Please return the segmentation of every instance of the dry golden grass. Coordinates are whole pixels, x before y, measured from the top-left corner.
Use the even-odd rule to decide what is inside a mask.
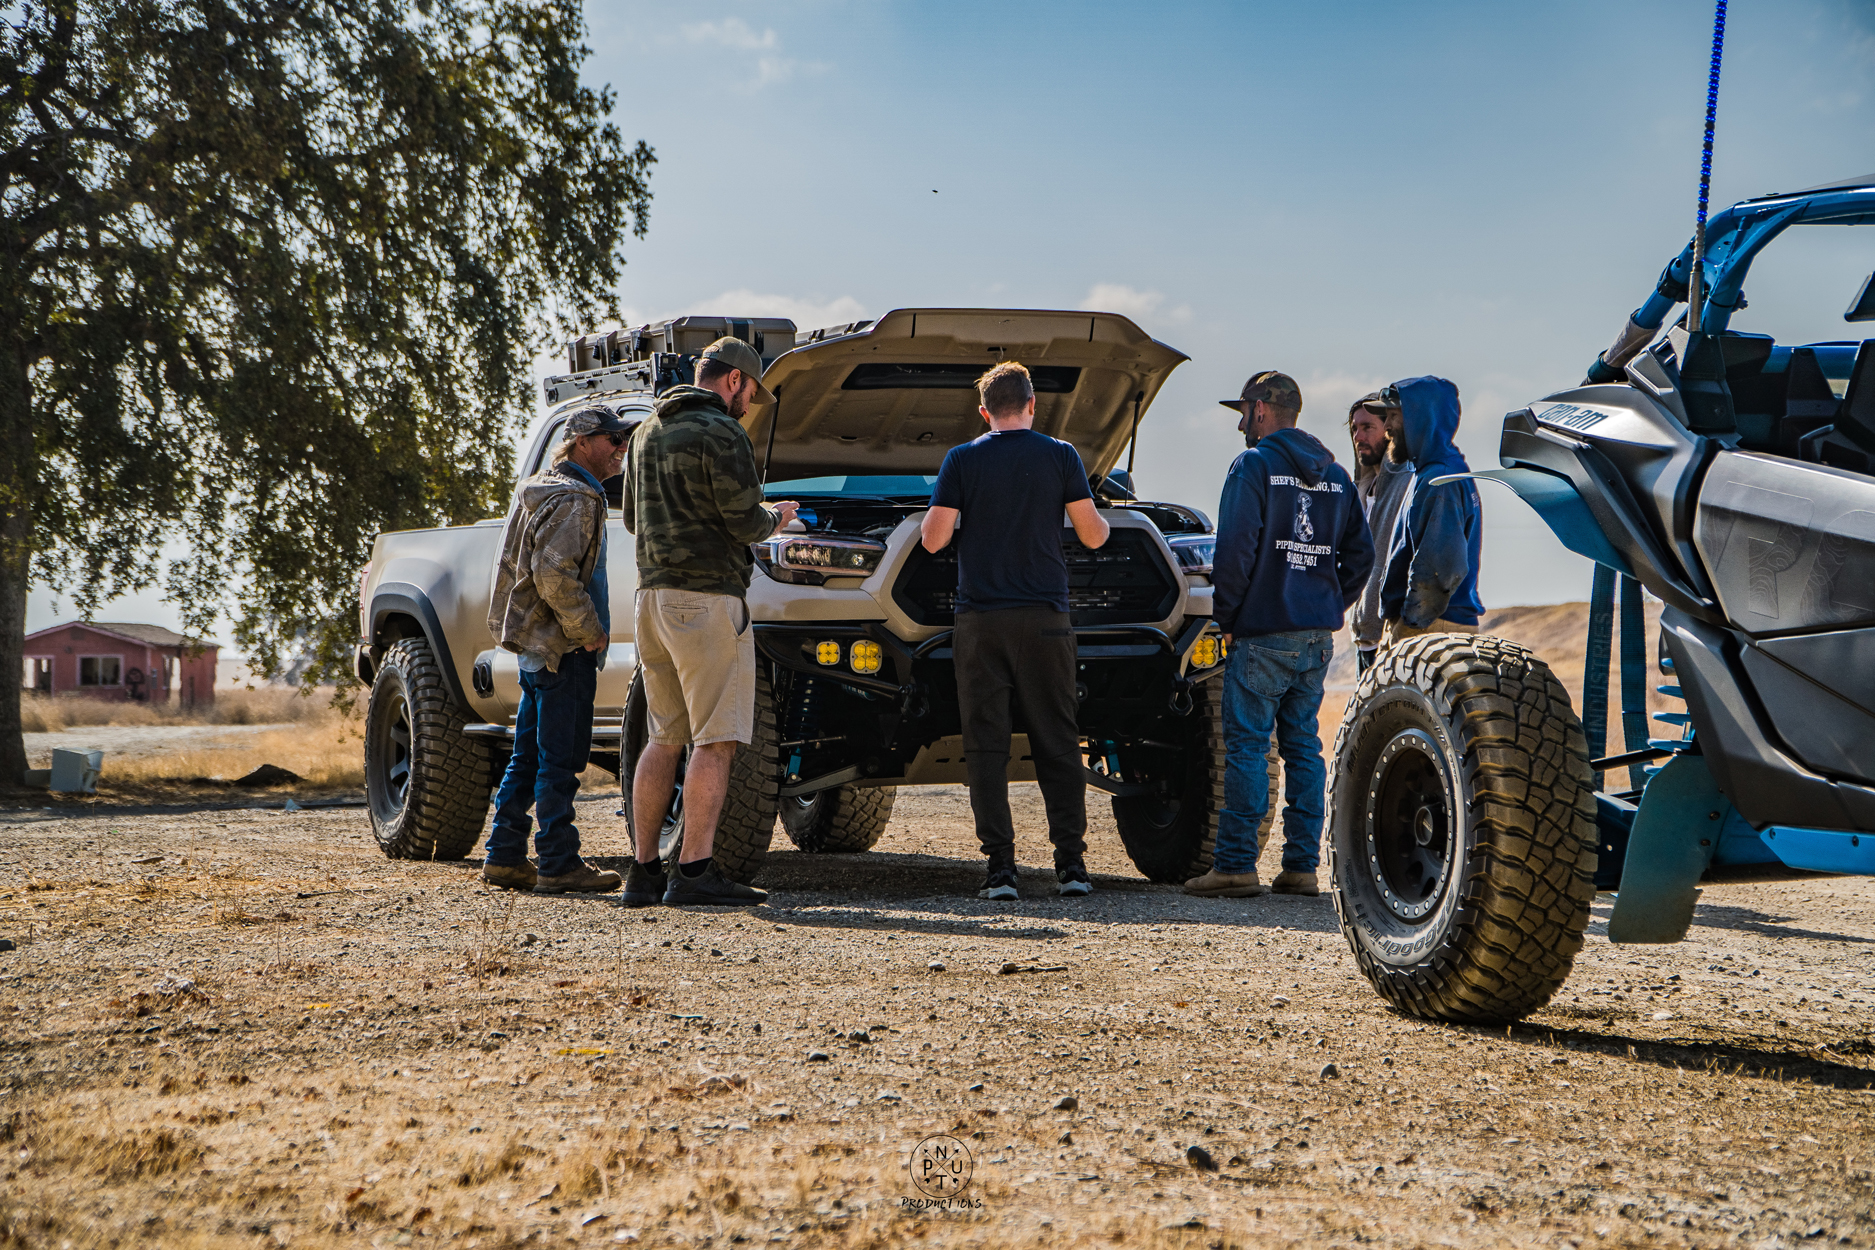
[[[170,755],[107,762],[101,789],[198,782],[201,778],[232,780],[268,763],[295,773],[310,787],[355,789],[363,785],[362,720],[333,714],[292,727],[262,732],[240,747],[209,750],[182,750]]]
[[[56,732],[70,728],[99,726],[238,725],[300,723],[325,719],[331,712],[333,690],[322,688],[303,696],[297,688],[269,686],[254,689],[218,691],[213,705],[188,709],[176,703],[157,704],[102,700],[79,694],[48,696],[28,692],[22,695],[22,725],[25,733]]]

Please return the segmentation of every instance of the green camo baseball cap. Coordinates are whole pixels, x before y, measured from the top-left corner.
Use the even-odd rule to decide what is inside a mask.
[[[773,403],[774,396],[761,381],[764,367],[760,356],[754,347],[740,339],[724,336],[711,344],[699,355],[699,364],[704,360],[714,359],[742,372],[746,376],[756,380],[756,391],[752,402],[758,404]]]
[[[1219,401],[1221,405],[1241,414],[1243,403],[1261,400],[1278,407],[1300,411],[1302,404],[1299,388],[1293,379],[1278,371],[1257,371],[1245,384],[1239,397],[1235,399]]]

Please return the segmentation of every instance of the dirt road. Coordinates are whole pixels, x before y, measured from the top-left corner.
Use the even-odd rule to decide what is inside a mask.
[[[1869,881],[1819,878],[1709,885],[1687,944],[1611,948],[1598,922],[1572,979],[1554,1005],[1511,1030],[1436,1026],[1392,1014],[1355,974],[1327,898],[1203,901],[1137,880],[1096,801],[1091,899],[1054,898],[1051,874],[1027,873],[1020,904],[982,903],[963,791],[906,791],[879,852],[850,858],[775,853],[765,876],[773,904],[755,913],[626,912],[607,901],[488,894],[469,865],[385,861],[360,810],[175,814],[0,822],[0,934],[21,944],[0,959],[0,1245],[885,1245],[1875,1245],[1875,917]],[[623,825],[601,801],[581,805],[598,862],[622,867]],[[968,1183],[926,1200],[907,1169],[911,1159],[968,1169]],[[1032,786],[1017,805],[1029,862],[1046,862]],[[914,1149],[938,1135],[962,1150]]]

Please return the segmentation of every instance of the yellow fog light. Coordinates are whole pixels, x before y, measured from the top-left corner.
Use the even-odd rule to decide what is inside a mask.
[[[861,640],[853,643],[850,650],[850,661],[852,669],[858,674],[873,674],[880,670],[882,663],[882,647],[876,642]]]
[[[1191,650],[1191,665],[1197,668],[1207,668],[1215,666],[1220,661],[1221,651],[1221,641],[1218,637],[1206,635],[1197,641]]]
[[[835,641],[822,641],[817,644],[815,653],[818,663],[824,666],[831,666],[839,664],[842,650],[840,644]]]

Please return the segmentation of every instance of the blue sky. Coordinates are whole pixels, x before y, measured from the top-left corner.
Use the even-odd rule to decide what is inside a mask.
[[[702,4],[588,0],[591,81],[613,85],[621,131],[657,148],[650,234],[628,246],[620,300],[634,322],[681,313],[791,315],[806,328],[912,306],[1098,307],[1127,314],[1193,359],[1175,373],[1143,424],[1138,469],[1142,492],[1213,510],[1225,470],[1241,444],[1217,398],[1234,395],[1252,370],[1280,367],[1302,384],[1305,425],[1341,451],[1346,403],[1373,384],[1429,372],[1452,378],[1465,401],[1461,443],[1475,467],[1492,467],[1502,413],[1575,382],[1691,233],[1712,12],[1708,0],[1538,5],[1492,3],[918,4],[860,0]],[[1712,195],[1714,205],[1875,171],[1875,4],[1868,0],[1739,0],[1730,11]],[[1736,326],[1792,340],[1851,337],[1840,313],[1875,262],[1875,231],[1782,239],[1762,261]],[[1589,571],[1513,500],[1489,488],[1483,592],[1490,606],[1586,598]],[[173,622],[169,607],[141,598],[104,615]],[[47,596],[33,595],[29,627],[52,623]]]

